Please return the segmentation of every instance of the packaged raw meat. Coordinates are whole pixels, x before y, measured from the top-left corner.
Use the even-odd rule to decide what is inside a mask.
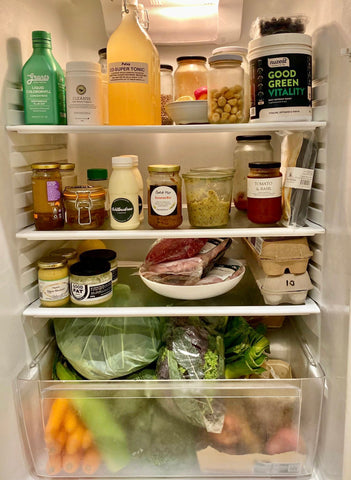
[[[153,264],[157,264],[163,262],[168,262],[192,257],[199,253],[206,243],[208,239],[194,238],[164,238],[158,240],[153,244],[146,257],[145,262],[146,265]]]
[[[209,239],[203,246],[198,253],[190,258],[183,258],[175,260],[151,264],[145,262],[141,267],[140,272],[143,277],[155,282],[178,285],[194,285],[212,269],[214,265],[224,254],[231,244],[231,239]],[[159,255],[156,251],[154,258],[161,258],[161,249]],[[161,245],[162,252],[166,251]],[[198,239],[184,239],[187,240],[200,240]],[[183,253],[186,251],[183,244]],[[176,255],[175,250],[172,255]]]

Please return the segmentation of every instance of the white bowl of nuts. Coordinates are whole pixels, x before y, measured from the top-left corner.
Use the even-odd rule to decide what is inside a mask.
[[[168,114],[176,124],[201,124],[208,123],[208,107],[207,100],[189,100],[187,101],[178,101],[172,102],[166,105],[166,110]]]

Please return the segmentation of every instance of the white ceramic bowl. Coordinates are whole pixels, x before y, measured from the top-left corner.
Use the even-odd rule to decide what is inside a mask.
[[[207,100],[196,100],[192,101],[186,101],[172,102],[167,104],[165,108],[168,114],[171,118],[176,124],[199,124],[208,123],[208,115]]]
[[[239,267],[237,271],[238,275],[233,278],[221,282],[201,285],[188,285],[184,286],[178,285],[172,285],[155,282],[143,277],[139,270],[140,276],[145,285],[158,294],[175,299],[188,300],[196,300],[212,298],[226,293],[237,285],[243,277],[245,272],[245,266],[240,262],[233,259],[223,258],[220,263],[225,263]]]

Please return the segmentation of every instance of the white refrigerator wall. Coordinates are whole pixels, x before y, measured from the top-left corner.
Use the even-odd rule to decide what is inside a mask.
[[[11,480],[24,480],[29,477],[22,456],[14,409],[12,387],[15,376],[30,356],[24,332],[34,331],[22,323],[21,311],[35,293],[35,259],[50,247],[43,242],[15,242],[15,230],[28,223],[31,214],[25,207],[29,193],[30,177],[29,164],[36,159],[66,159],[77,163],[80,182],[85,180],[86,169],[96,165],[110,168],[111,155],[130,153],[139,155],[144,178],[148,163],[179,162],[183,171],[193,165],[212,164],[231,165],[234,146],[234,136],[226,133],[203,135],[129,135],[123,136],[105,135],[98,138],[88,135],[45,135],[23,136],[7,133],[4,127],[9,121],[9,112],[16,109],[16,102],[9,99],[20,82],[20,69],[31,53],[31,32],[37,28],[52,32],[54,55],[63,68],[68,60],[97,60],[97,50],[106,44],[107,38],[99,0],[2,0],[0,12],[1,31],[0,43],[3,65],[0,75],[2,95],[1,115],[0,232],[1,251],[0,264],[0,299],[1,303],[0,406],[2,414],[0,441],[0,478]],[[351,0],[245,0],[240,45],[248,45],[250,24],[257,16],[304,14],[310,18],[306,33],[313,34],[314,43],[316,108],[317,119],[328,120],[328,128],[319,136],[320,147],[328,152],[321,202],[325,204],[324,223],[328,232],[320,239],[316,239],[317,248],[324,243],[317,263],[323,266],[322,277],[321,316],[297,320],[311,344],[317,352],[327,375],[326,399],[322,422],[318,464],[321,479],[351,479],[351,460],[344,453],[344,432],[350,431],[351,421],[347,409],[347,381],[350,280],[351,264],[349,251],[351,218],[349,213],[351,176],[350,161],[351,147],[348,132],[350,128],[350,97],[347,93],[351,84],[351,64],[348,58],[340,54],[341,48],[350,47]],[[203,54],[208,56],[213,47],[160,47],[161,62],[175,64],[175,58],[182,54]],[[134,242],[126,248],[121,244],[121,255],[134,260],[144,255],[139,242]],[[20,277],[26,271],[25,285],[34,285],[23,294]],[[345,452],[350,448],[350,439],[346,437]],[[29,337],[29,344],[40,341]],[[40,323],[33,328],[40,329]]]

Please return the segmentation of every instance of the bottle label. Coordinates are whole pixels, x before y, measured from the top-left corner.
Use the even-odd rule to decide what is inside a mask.
[[[177,186],[160,186],[150,185],[150,206],[152,215],[163,216],[177,215]]]
[[[273,198],[280,197],[282,192],[282,178],[280,175],[279,177],[265,178],[247,178],[247,198]]]
[[[143,210],[143,201],[141,196],[139,194],[138,197],[138,208],[139,214],[140,216]]]
[[[107,282],[99,284],[83,284],[78,282],[70,281],[70,294],[72,298],[78,301],[93,302],[97,299],[101,300],[106,297],[106,298],[111,294],[112,288],[112,280],[107,281]]]
[[[67,298],[69,295],[69,280],[68,276],[63,278],[55,281],[38,280],[39,288],[39,295],[41,300],[49,302],[51,301],[53,302]]]
[[[55,202],[59,200],[60,200],[61,196],[60,185],[58,181],[47,181],[47,198],[49,202]]]
[[[125,223],[129,221],[133,218],[134,212],[134,205],[129,199],[125,198],[116,198],[111,205],[111,214],[114,220],[119,223]]]
[[[116,62],[112,63],[109,63],[109,83],[138,83],[147,84],[149,80],[148,64],[144,62]]]

